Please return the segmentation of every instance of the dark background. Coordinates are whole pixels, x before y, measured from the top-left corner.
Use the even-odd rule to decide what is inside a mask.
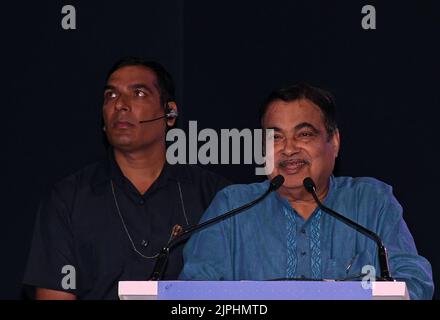
[[[336,97],[342,148],[336,171],[337,175],[372,176],[391,184],[404,209],[404,215],[421,254],[431,261],[436,284],[440,283],[440,265],[438,225],[440,221],[435,203],[440,175],[436,167],[440,162],[438,137],[439,93],[439,59],[440,3],[436,1],[296,1],[193,1],[172,0],[162,1],[20,1],[1,4],[1,62],[2,160],[0,241],[0,299],[20,299],[20,284],[28,253],[36,210],[41,198],[55,181],[102,157],[104,149],[101,139],[101,103],[105,74],[114,61],[124,55],[138,55],[162,62],[176,79],[181,124],[197,119],[199,128],[254,128],[258,126],[257,107],[269,92],[280,85],[303,80],[330,90]],[[209,167],[236,182],[252,182],[256,180],[253,166],[216,165]],[[361,29],[362,6],[374,4],[377,12],[377,30]],[[63,30],[61,8],[69,4],[76,6],[77,30]],[[440,298],[439,289],[434,298]]]

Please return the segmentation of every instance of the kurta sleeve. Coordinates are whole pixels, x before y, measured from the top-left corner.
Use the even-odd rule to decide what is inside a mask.
[[[387,249],[391,275],[394,279],[406,282],[411,299],[432,299],[434,288],[432,277],[432,269],[428,260],[418,254],[414,240],[403,218],[403,211],[401,206],[392,194],[391,187],[389,190],[389,196],[382,209],[379,228],[379,232]]]
[[[179,278],[182,280],[227,280],[232,278],[232,257],[229,234],[227,221],[222,221],[204,229],[194,234],[187,243],[183,252],[184,262],[184,266]],[[202,217],[200,223],[224,213],[230,209],[228,203],[227,190],[224,189],[216,195],[208,208]]]

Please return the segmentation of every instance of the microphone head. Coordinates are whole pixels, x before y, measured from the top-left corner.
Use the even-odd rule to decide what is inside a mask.
[[[273,191],[277,190],[284,182],[285,180],[283,176],[281,175],[276,175],[270,182],[270,190]]]
[[[316,187],[314,182],[311,177],[307,177],[303,180],[303,184],[306,190],[310,193],[314,193],[316,189]]]

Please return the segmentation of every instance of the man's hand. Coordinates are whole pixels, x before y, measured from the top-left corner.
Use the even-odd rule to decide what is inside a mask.
[[[54,290],[43,288],[36,288],[36,292],[35,297],[36,300],[76,300],[76,296],[73,294],[67,292]]]

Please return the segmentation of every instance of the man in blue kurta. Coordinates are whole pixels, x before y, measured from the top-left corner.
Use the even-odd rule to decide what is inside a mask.
[[[334,177],[332,173],[339,150],[340,140],[335,117],[335,106],[331,95],[323,90],[303,84],[280,89],[271,93],[259,111],[263,129],[273,129],[273,154],[268,154],[266,159],[272,159],[275,168],[267,175],[269,179],[281,174],[285,179],[284,184],[264,200],[250,209],[194,234],[184,249],[184,268],[180,276],[181,280],[251,280],[290,279],[344,279],[362,277],[364,270],[376,270],[378,277],[380,272],[375,242],[322,211],[303,185],[304,178],[311,177],[315,182],[318,197],[325,205],[377,233],[382,239],[388,251],[391,275],[394,279],[406,281],[411,299],[432,299],[433,287],[431,266],[427,260],[418,254],[414,241],[402,216],[402,208],[394,196],[390,186],[373,178]],[[263,194],[269,186],[269,180],[261,183],[229,186],[218,193],[201,219],[205,221],[247,203]]]

